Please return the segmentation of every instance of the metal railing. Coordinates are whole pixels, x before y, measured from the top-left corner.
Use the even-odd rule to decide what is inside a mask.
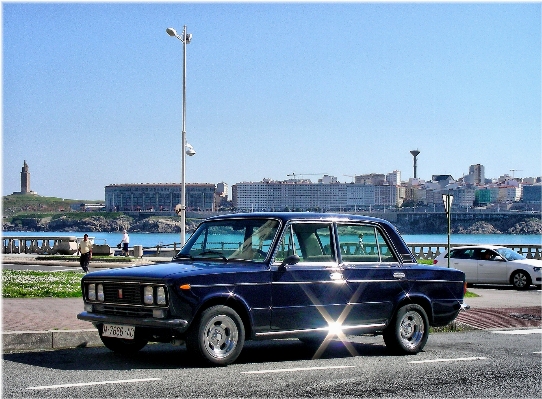
[[[56,237],[34,236],[28,237],[2,236],[3,242],[2,252],[6,254],[19,254],[23,253],[32,254],[50,254],[59,253],[72,254],[77,251],[77,237]],[[432,260],[442,253],[447,251],[447,243],[417,243],[415,244],[407,244],[411,251],[418,260]],[[498,244],[501,246],[509,248],[521,254],[529,259],[535,259],[542,260],[542,245],[538,244]],[[176,253],[181,248],[180,243],[174,243],[168,244],[160,244],[150,247],[144,247],[143,250],[151,256],[169,256]],[[473,244],[452,244],[451,247],[469,245]]]

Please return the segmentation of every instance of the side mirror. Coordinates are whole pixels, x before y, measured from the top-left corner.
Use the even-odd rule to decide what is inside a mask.
[[[300,257],[297,255],[293,254],[285,258],[281,264],[280,263],[279,269],[283,269],[284,268],[288,265],[293,265],[299,262],[300,261]]]

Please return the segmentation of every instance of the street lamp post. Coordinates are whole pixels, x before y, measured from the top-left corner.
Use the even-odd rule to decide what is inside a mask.
[[[185,245],[186,239],[185,237],[186,233],[186,190],[185,183],[186,155],[194,155],[195,153],[192,147],[187,148],[186,137],[186,59],[186,45],[192,40],[192,34],[187,34],[185,25],[183,29],[182,35],[178,35],[175,29],[171,28],[167,28],[166,31],[170,37],[175,37],[183,43],[183,83],[182,118],[182,135],[181,158],[182,156],[181,165],[181,202],[179,211],[181,218],[181,247]]]
[[[448,192],[447,194],[442,194],[442,197],[447,218],[447,267],[450,268],[450,247],[451,225],[451,210],[453,199],[453,195]]]

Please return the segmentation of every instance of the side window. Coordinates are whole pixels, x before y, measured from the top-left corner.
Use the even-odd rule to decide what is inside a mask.
[[[474,259],[478,258],[476,257],[473,249],[459,249],[455,250],[451,250],[450,252],[451,254],[451,258],[464,259]]]
[[[292,223],[286,227],[278,246],[275,258],[275,262],[282,262],[286,257],[294,254],[300,256],[300,262],[334,262],[335,258],[331,239],[332,235],[332,225],[328,223]]]
[[[299,245],[294,238],[291,225],[288,225],[285,229],[281,238],[278,244],[275,256],[275,262],[281,262],[287,257],[295,254],[301,257],[300,252],[298,252]]]
[[[347,263],[368,262],[395,262],[396,258],[381,234],[374,226],[354,224],[337,224],[337,231],[342,260]]]

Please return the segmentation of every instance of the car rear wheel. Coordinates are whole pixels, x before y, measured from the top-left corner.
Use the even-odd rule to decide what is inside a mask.
[[[531,284],[531,280],[529,275],[525,272],[521,270],[514,272],[511,278],[511,281],[514,287],[519,290],[524,290],[528,288]]]
[[[136,338],[132,339],[124,339],[108,337],[104,337],[99,329],[100,338],[105,347],[117,353],[126,354],[131,354],[135,353],[139,351],[147,345],[148,341],[143,339]]]
[[[429,325],[427,316],[424,310],[421,306],[414,304],[410,304],[404,306],[399,309],[391,321],[388,327],[383,331],[383,336],[386,346],[393,352],[399,354],[415,354],[422,350],[427,341],[429,332]]]
[[[187,349],[204,363],[224,366],[233,363],[239,355],[243,347],[245,338],[245,333],[244,326],[240,317],[234,310],[226,306],[219,305],[208,308],[204,311],[188,332],[186,341]]]

